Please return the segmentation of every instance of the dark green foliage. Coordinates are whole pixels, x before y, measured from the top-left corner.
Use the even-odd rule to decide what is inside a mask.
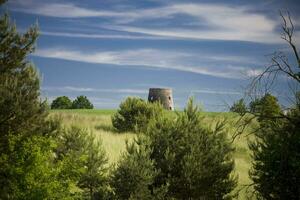
[[[54,100],[53,101],[51,104],[51,109],[70,109],[72,107],[72,103],[70,99],[66,96],[61,96],[59,97],[58,97]]]
[[[239,100],[233,104],[231,108],[230,109],[231,112],[235,112],[241,114],[243,114],[247,112],[247,108],[245,103],[244,100],[245,99],[241,99]]]
[[[256,140],[250,143],[250,147],[253,153],[253,166],[250,172],[250,176],[254,183],[254,187],[258,194],[262,199],[299,199],[300,195],[300,116],[300,110],[298,106],[297,108],[291,110],[286,119],[274,120],[272,121],[268,119],[268,126],[263,126],[256,134]]]
[[[280,115],[281,111],[280,104],[279,106],[277,98],[272,95],[268,93],[260,99],[258,104],[256,107],[256,112],[258,115],[258,121],[262,122],[272,118],[277,117]]]
[[[198,108],[190,101],[187,107],[183,113],[178,113],[176,120],[167,118],[162,115],[154,120],[150,122],[146,136],[146,142],[142,140],[137,140],[138,149],[133,145],[126,148],[128,153],[120,163],[114,173],[112,185],[120,199],[127,199],[132,195],[137,193],[135,189],[138,186],[149,189],[140,189],[138,194],[143,194],[143,198],[147,200],[150,189],[152,198],[155,199],[155,191],[161,199],[231,199],[230,195],[236,184],[236,180],[232,174],[234,167],[232,156],[233,149],[230,144],[223,129],[223,123],[218,124],[214,130],[211,130],[203,127]]]
[[[128,131],[139,132],[146,129],[148,124],[151,119],[156,117],[162,114],[163,110],[161,106],[159,104],[146,102],[142,99],[133,97],[128,97],[125,101],[120,104],[120,107],[115,115],[112,116],[112,123],[113,125],[118,131],[123,132]]]
[[[260,108],[260,100],[261,99],[257,98],[255,99],[249,103],[250,112],[253,113],[258,113]]]
[[[72,108],[75,109],[93,109],[93,105],[88,99],[86,96],[79,96],[73,101],[72,106]]]
[[[31,28],[25,33],[21,34],[17,33],[16,27],[10,24],[8,16],[6,15],[0,18],[0,167],[0,199],[64,199],[68,196],[62,181],[59,181],[59,163],[53,163],[53,150],[55,143],[51,138],[56,133],[57,124],[47,120],[47,107],[45,102],[41,102],[39,88],[39,79],[38,74],[33,65],[27,61],[27,55],[34,50],[34,44],[38,35],[36,26]]]
[[[63,161],[63,165],[62,176],[66,179],[70,179],[74,182],[76,186],[82,190],[81,192],[77,192],[76,196],[81,196],[81,198],[92,199],[102,198],[106,191],[107,187],[106,169],[107,159],[104,151],[101,144],[101,141],[97,140],[93,134],[89,133],[85,130],[76,127],[72,127],[72,128],[64,131],[59,140],[59,145],[57,149],[57,153],[58,159]]]
[[[15,27],[10,24],[8,16],[6,15],[0,18],[0,132],[2,137],[9,132],[21,132],[25,134],[29,132],[33,133],[37,127],[40,127],[44,122],[47,114],[46,109],[46,102],[41,102],[39,97],[40,93],[39,88],[39,78],[33,64],[29,63],[25,57],[34,50],[34,44],[38,34],[36,26],[31,28],[24,34],[18,34]]]
[[[146,146],[148,146],[148,141],[144,138],[139,137],[135,142],[136,143],[127,144],[127,152],[123,154],[123,156],[119,162],[116,168],[112,173],[111,182],[111,186],[114,190],[116,200],[117,199],[137,199],[155,199],[155,195],[161,195],[162,191],[158,190],[151,190],[151,186],[157,173],[154,168],[154,164],[150,157],[150,149]]]
[[[260,100],[259,107],[256,114],[260,123],[260,129],[255,132],[255,140],[249,144],[252,151],[253,161],[253,166],[250,172],[250,176],[253,181],[253,185],[259,199],[300,199],[300,117],[299,94],[296,93],[295,105],[293,105],[285,115],[282,114],[276,98],[269,94],[266,95]],[[278,75],[283,74],[285,79],[289,80],[289,84],[296,84],[294,88],[298,88],[300,83],[299,74],[300,65],[299,52],[294,42],[294,27],[288,11],[286,14],[280,13],[283,20],[282,31],[283,29],[282,37],[288,44],[292,51],[292,57],[296,62],[289,63],[290,56],[283,53],[273,53],[271,65],[266,68],[262,74],[255,79],[260,81],[264,78],[268,78],[264,82],[267,87],[270,82],[273,86],[274,81]]]
[[[41,199],[67,199],[68,195],[68,192],[63,184],[66,183],[68,184],[68,180],[60,180],[59,176],[60,170],[60,163],[54,163],[54,155],[52,149],[55,144],[51,139],[41,136],[37,136],[25,137],[21,134],[18,135],[14,134],[7,135],[8,145],[8,149],[4,154],[1,150],[0,161],[0,172],[1,176],[0,181],[0,199],[18,199],[22,200]]]
[[[197,199],[201,198],[212,199],[230,199],[229,193],[233,190],[236,184],[236,180],[231,174],[234,168],[234,164],[232,156],[233,149],[231,146],[223,129],[224,123],[217,124],[214,130],[204,128],[201,117],[199,115],[199,109],[193,105],[191,99],[183,113],[179,114],[175,121],[161,118],[152,124],[147,133],[150,137],[152,152],[151,157],[155,162],[156,169],[160,172],[155,181],[155,186],[169,184],[168,195],[173,198],[180,199]]]

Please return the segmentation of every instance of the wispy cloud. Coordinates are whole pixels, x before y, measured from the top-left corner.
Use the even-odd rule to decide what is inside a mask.
[[[96,92],[113,93],[118,93],[135,94],[147,94],[148,92],[147,90],[137,89],[113,89],[95,88],[91,88],[85,87],[87,88],[71,86],[67,86],[55,87],[47,86],[42,88],[43,91],[51,91],[68,92]]]
[[[131,9],[127,11],[121,10],[104,10],[85,8],[75,4],[69,3],[41,3],[35,2],[27,5],[16,4],[19,5],[12,8],[15,11],[52,17],[71,18],[103,17],[111,20],[109,26],[100,23],[100,27],[109,28],[118,31],[125,31],[131,33],[138,33],[150,36],[170,37],[179,39],[208,40],[206,39],[217,40],[233,40],[268,43],[280,43],[281,41],[275,31],[279,21],[281,20],[271,19],[262,14],[254,13],[252,7],[240,6],[229,6],[224,4],[206,3],[176,3],[157,7],[140,9]],[[181,25],[187,25],[184,23],[169,23],[173,25],[165,27],[153,28],[147,28],[141,25],[134,24],[136,21],[147,20],[148,24],[154,24],[151,20],[158,19],[162,21],[169,22],[176,21],[177,17],[184,15],[191,18],[191,22],[194,26],[181,28]],[[86,35],[76,35],[79,37],[86,37]],[[201,28],[205,25],[205,29]],[[131,39],[135,37],[127,37]],[[64,34],[65,36],[70,35]]]
[[[209,94],[224,95],[242,95],[243,93],[236,91],[225,91],[209,89],[199,89],[197,90],[193,90],[192,89],[191,94],[199,93],[204,94]]]
[[[245,67],[226,65],[221,66],[218,62],[213,66],[211,65],[199,64],[204,57],[192,53],[173,51],[167,51],[156,49],[141,49],[117,51],[109,51],[93,52],[91,53],[59,48],[52,49],[40,49],[33,55],[41,57],[54,58],[68,60],[91,63],[105,64],[109,64],[121,66],[134,66],[150,68],[168,69],[207,75],[218,77],[239,79],[251,76],[252,69]],[[213,59],[220,59],[224,56],[219,57],[215,56]],[[233,60],[232,63],[237,62]],[[228,58],[226,58],[227,62]]]
[[[123,31],[133,33],[137,33],[155,36],[167,37],[180,39],[191,40],[218,40],[241,41],[255,42],[266,43],[281,43],[283,42],[278,35],[278,34],[272,31],[260,31],[255,28],[252,30],[246,30],[239,28],[241,27],[236,27],[236,29],[229,29],[229,27],[225,28],[225,27],[216,28],[216,30],[208,30],[210,29],[205,30],[197,28],[190,29],[182,28],[171,27],[167,28],[149,28],[130,26],[119,25],[115,26],[109,25],[111,26],[102,26],[105,28],[118,31]]]
[[[144,35],[139,35],[121,34],[97,34],[87,33],[83,33],[59,32],[43,31],[42,30],[41,35],[50,36],[68,37],[75,38],[79,38],[98,39],[124,39],[135,40],[139,39],[148,40],[170,39],[169,37],[150,36]]]
[[[83,8],[71,3],[43,3],[36,1],[30,1],[26,4],[20,3],[23,1],[14,1],[13,3],[17,4],[18,5],[22,5],[22,7],[13,8],[12,10],[26,13],[31,14],[35,14],[45,16],[55,17],[62,18],[73,18],[94,17],[124,17],[125,14],[127,17],[131,15],[130,13],[120,13],[112,11],[99,10],[95,10],[86,8]]]

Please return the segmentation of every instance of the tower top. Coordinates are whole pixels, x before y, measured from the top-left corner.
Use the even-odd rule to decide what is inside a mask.
[[[174,110],[173,100],[172,89],[170,88],[150,88],[149,90],[148,101],[151,102],[160,102],[165,109],[170,110]]]

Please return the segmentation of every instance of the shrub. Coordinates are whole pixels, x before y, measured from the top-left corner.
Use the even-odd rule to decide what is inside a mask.
[[[59,97],[58,97],[54,100],[53,101],[51,104],[51,109],[70,109],[72,107],[72,103],[70,99],[66,96],[61,96]]]
[[[73,101],[72,106],[72,108],[75,109],[93,109],[93,105],[88,99],[86,96],[79,96]]]
[[[120,108],[118,109],[117,113],[112,116],[112,123],[113,125],[118,131],[123,132],[127,131],[140,132],[146,129],[149,122],[149,121],[157,116],[161,115],[163,111],[162,107],[159,104],[155,103],[151,103],[147,102],[142,99],[133,97],[128,97],[125,101],[120,104]]]

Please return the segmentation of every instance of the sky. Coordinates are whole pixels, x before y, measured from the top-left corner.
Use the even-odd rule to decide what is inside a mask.
[[[35,51],[28,59],[34,63],[41,75],[42,81],[41,88],[43,97],[51,101],[58,96],[66,95],[73,99],[80,95],[84,95],[89,98],[96,108],[109,109],[115,109],[127,96],[137,96],[147,99],[148,89],[153,87],[172,88],[173,92],[175,108],[182,109],[185,105],[189,97],[193,96],[195,100],[205,111],[227,111],[229,105],[244,95],[245,89],[253,77],[259,74],[270,61],[270,54],[276,51],[282,51],[291,56],[291,51],[280,37],[282,21],[279,14],[279,10],[288,10],[291,14],[295,27],[294,37],[296,44],[300,44],[300,0],[251,0],[187,0],[183,1],[169,0],[46,0],[10,0],[2,7],[1,12],[8,12],[20,32],[26,31],[29,26],[38,23],[40,34],[37,42]],[[273,89],[273,93],[277,96],[282,104],[287,104],[288,89],[283,78],[279,82],[279,86]]]

